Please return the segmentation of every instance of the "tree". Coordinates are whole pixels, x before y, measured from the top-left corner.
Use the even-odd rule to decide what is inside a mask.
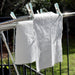
[[[18,12],[18,10],[22,15],[22,9],[25,5],[26,3],[30,1],[31,0],[1,0],[0,3],[0,15],[3,16],[9,16],[9,15],[11,11]],[[19,10],[20,10],[21,11],[19,11]]]
[[[21,15],[25,15],[26,13],[24,12],[26,12],[25,8],[25,4],[30,1],[34,1],[36,2],[32,2],[34,9],[34,11],[39,10],[41,8],[46,8],[48,10],[54,10],[54,3],[58,2],[60,6],[61,10],[64,6],[65,7],[67,11],[68,9],[71,10],[75,10],[75,1],[73,0],[0,0],[0,16],[9,16],[10,12],[12,11],[19,15],[20,14]]]

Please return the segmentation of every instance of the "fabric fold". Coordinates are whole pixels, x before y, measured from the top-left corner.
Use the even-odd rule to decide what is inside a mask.
[[[52,12],[48,12],[46,13],[38,14],[34,15],[34,20],[33,21],[34,25],[34,29],[35,29],[37,35],[38,45],[40,52],[40,54],[37,61],[36,62],[37,71],[41,71],[39,70],[54,66],[55,63],[62,62],[62,35],[63,25],[62,27],[63,23],[63,16],[59,16],[59,15]]]
[[[23,21],[19,22],[17,26],[15,27],[17,28],[16,31],[16,44],[15,57],[15,64],[22,64],[31,63],[35,61],[36,61],[36,56],[38,56],[37,53],[38,53],[37,50],[38,52],[37,48],[38,50],[37,45],[37,41],[35,31],[33,27],[33,21],[31,20],[29,21]]]

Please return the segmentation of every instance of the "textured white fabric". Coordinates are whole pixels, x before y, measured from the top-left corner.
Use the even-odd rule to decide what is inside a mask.
[[[40,54],[36,62],[37,71],[41,71],[39,70],[54,66],[55,63],[62,62],[62,43],[61,42],[62,38],[62,34],[63,26],[62,25],[63,21],[63,17],[58,15],[59,14],[56,14],[52,12],[50,12],[46,13],[38,14],[34,15],[34,22],[33,20],[35,30],[37,35],[38,45],[40,52]]]
[[[23,21],[19,22],[17,26],[15,27],[17,28],[16,31],[16,45],[15,58],[15,64],[22,64],[31,63],[35,61],[36,61],[36,56],[39,56],[36,54],[40,52],[36,52],[38,51],[37,48],[38,50],[36,37],[35,30],[33,28],[33,21],[29,20],[31,21]]]

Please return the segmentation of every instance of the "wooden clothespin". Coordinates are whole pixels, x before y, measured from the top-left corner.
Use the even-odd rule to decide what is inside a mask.
[[[56,3],[54,4],[57,14],[62,15],[61,11],[60,11],[58,3]]]
[[[35,16],[34,15],[33,8],[31,3],[27,3],[29,4],[26,4],[26,7],[31,17]]]
[[[11,12],[10,15],[13,19],[16,19],[16,17],[14,13],[15,12]]]

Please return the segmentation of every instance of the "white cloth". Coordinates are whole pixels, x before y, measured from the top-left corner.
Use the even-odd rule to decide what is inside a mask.
[[[31,21],[23,21],[19,22],[17,26],[15,27],[17,28],[16,31],[16,45],[15,58],[15,64],[22,64],[31,63],[35,61],[36,61],[36,56],[39,56],[35,53],[38,53],[37,50],[38,52],[37,48],[38,50],[37,45],[37,43],[36,40],[37,42],[36,37],[35,30],[33,28],[33,21],[29,20]]]
[[[52,12],[50,12],[46,13],[38,14],[34,15],[34,22],[33,20],[35,30],[37,35],[38,45],[40,52],[40,54],[36,62],[37,71],[41,71],[39,70],[54,66],[55,63],[62,62],[62,43],[61,42],[62,38],[62,34],[63,26],[62,25],[63,21],[63,17],[58,15],[59,14],[56,14]]]

